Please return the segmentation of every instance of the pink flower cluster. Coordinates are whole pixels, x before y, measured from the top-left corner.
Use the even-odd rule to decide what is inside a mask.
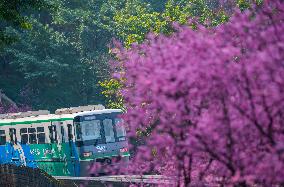
[[[185,27],[176,28],[180,31],[171,37],[161,36],[157,37],[149,36],[148,42],[141,45],[134,46],[131,50],[121,50],[120,56],[123,62],[125,72],[121,76],[125,82],[125,88],[123,92],[127,105],[127,112],[123,117],[125,122],[128,126],[130,136],[135,139],[135,152],[129,166],[129,172],[133,174],[161,174],[171,177],[177,186],[221,185],[230,186],[263,186],[284,185],[284,3],[280,0],[265,2],[263,6],[256,6],[253,10],[242,13],[237,11],[232,17],[230,22],[213,29],[208,29],[201,26],[196,30]]]
[[[27,106],[23,105],[22,105],[18,107],[13,106],[9,106],[3,105],[1,102],[0,105],[0,114],[11,113],[22,112],[26,111],[31,110],[31,108]]]

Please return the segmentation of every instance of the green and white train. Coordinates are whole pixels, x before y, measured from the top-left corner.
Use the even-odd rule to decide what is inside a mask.
[[[98,162],[112,164],[113,157],[127,164],[129,154],[125,128],[120,121],[119,115],[123,112],[119,109],[106,109],[101,105],[88,106],[60,109],[56,110],[54,114],[50,114],[49,111],[37,111],[0,115],[0,163],[15,163],[19,165],[26,165],[32,167],[37,167],[44,170],[48,173],[54,176],[91,176],[95,173],[90,173],[89,169],[94,163]]]

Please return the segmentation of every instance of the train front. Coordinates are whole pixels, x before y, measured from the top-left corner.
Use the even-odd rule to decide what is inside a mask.
[[[94,165],[98,163],[103,166],[107,165],[114,168],[121,167],[127,167],[127,162],[129,159],[130,154],[129,153],[125,127],[123,125],[119,116],[122,112],[121,110],[117,109],[106,109],[90,112],[85,112],[79,115],[74,118],[75,134],[76,146],[78,151],[78,155],[80,159],[80,176],[95,176],[101,174],[105,174],[105,172],[102,168],[95,171],[90,168],[94,168]]]

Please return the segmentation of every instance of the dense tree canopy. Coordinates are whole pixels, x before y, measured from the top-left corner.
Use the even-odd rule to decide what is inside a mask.
[[[173,32],[172,24],[175,22],[182,24],[187,24],[189,18],[196,18],[198,22],[203,24],[215,26],[226,21],[229,15],[229,12],[226,13],[224,7],[217,1],[210,3],[210,1],[202,0],[185,0],[181,1],[171,0],[161,3],[164,7],[157,10],[150,4],[142,1],[136,0],[126,1],[125,7],[117,12],[114,18],[115,23],[117,28],[117,34],[119,38],[121,38],[125,45],[128,47],[135,42],[141,43],[149,32],[169,34]]]
[[[12,1],[8,0],[2,0],[0,3],[0,50],[8,44],[9,44],[16,40],[15,36],[11,35],[10,34],[6,29],[11,26],[24,29],[28,29],[31,28],[31,24],[28,22],[27,18],[31,11],[38,11],[42,9],[50,9],[51,11],[52,6],[45,1],[43,0],[24,0],[26,1],[16,0]]]
[[[132,136],[139,139],[143,139],[143,145],[139,147],[134,159],[130,165],[130,172],[141,174],[146,173],[153,173],[171,176],[177,186],[203,186],[219,184],[225,186],[271,186],[284,184],[284,123],[284,93],[284,52],[284,32],[284,4],[281,0],[266,3],[262,6],[255,6],[251,12],[236,12],[229,22],[216,28],[207,28],[200,25],[194,30],[184,27],[179,28],[179,32],[170,37],[150,35],[147,41],[128,50],[122,48],[119,56],[124,65],[124,72],[119,76],[125,80],[123,93],[125,97],[127,109],[124,119],[130,130]]]
[[[241,10],[248,9],[251,5],[251,1],[247,0],[228,1],[208,0],[175,0],[161,1],[159,5],[151,1],[127,0],[122,9],[118,9],[113,19],[117,38],[129,49],[133,43],[140,43],[145,41],[146,37],[149,32],[156,34],[154,35],[164,34],[168,36],[176,31],[172,24],[176,23],[189,26],[195,29],[197,24],[201,24],[207,27],[212,27],[217,26],[228,21],[231,14],[235,7]],[[114,88],[119,88],[123,86],[117,86],[121,80],[115,81],[111,79],[108,79],[101,83],[101,85],[104,90],[103,93],[107,98],[107,105],[111,107],[116,106],[123,108],[123,98],[121,95],[119,90]],[[194,19],[194,21],[189,24],[188,19]],[[259,0],[256,4],[260,4],[263,1]],[[114,85],[110,84],[114,83]]]
[[[114,36],[110,20],[108,16],[112,17],[112,13],[106,9],[108,1],[60,1],[54,0],[49,2],[53,5],[54,9],[47,11],[46,10],[34,12],[30,16],[25,18],[31,26],[28,30],[23,30],[16,27],[7,27],[5,31],[18,38],[17,42],[7,46],[1,54],[1,64],[0,75],[1,79],[0,86],[7,95],[18,103],[23,103],[31,106],[36,109],[42,108],[47,109],[54,109],[60,107],[81,105],[95,103],[103,103],[104,101],[98,81],[109,76],[108,64],[107,63],[109,58],[108,49],[108,44]],[[99,11],[99,16],[96,15]]]
[[[171,0],[124,0],[120,1],[114,0],[58,0],[40,1],[36,0],[14,1],[5,1],[0,1],[0,21],[0,87],[14,102],[28,105],[35,109],[52,109],[69,106],[101,103],[106,104],[110,107],[117,107],[123,105],[122,97],[114,95],[118,92],[117,88],[121,87],[118,82],[110,79],[111,70],[109,66],[109,60],[114,57],[111,53],[109,46],[114,38],[129,48],[131,44],[136,42],[140,43],[144,41],[147,33],[151,31],[157,34],[162,33],[168,35],[175,31],[172,26],[173,21],[186,25],[188,18],[193,17],[199,22],[207,26],[214,26],[227,20],[230,13],[229,9],[235,5],[228,5],[224,6],[216,1],[200,0],[185,0],[181,1]],[[243,0],[239,2],[248,2]]]

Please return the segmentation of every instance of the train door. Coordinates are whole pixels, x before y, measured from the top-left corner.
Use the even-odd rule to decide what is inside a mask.
[[[56,169],[57,167],[58,173],[56,170],[56,175],[66,176],[77,176],[78,170],[78,166],[79,160],[76,148],[74,142],[75,132],[74,134],[73,120],[66,120],[68,121],[53,122],[51,126],[49,127],[50,131],[50,137],[52,148],[54,151],[54,158],[56,157],[59,162],[60,160],[60,167],[58,162],[56,165]],[[58,168],[60,168],[60,172],[62,172],[60,175],[59,172]],[[56,162],[54,159],[54,163]]]

